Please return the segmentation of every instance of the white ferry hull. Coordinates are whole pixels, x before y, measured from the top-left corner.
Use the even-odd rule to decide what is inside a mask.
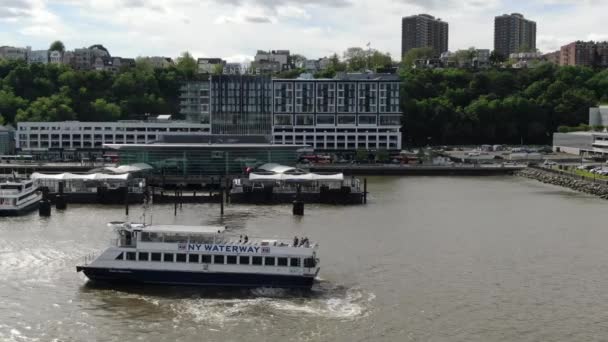
[[[19,208],[0,208],[0,217],[19,216],[21,216],[29,213],[32,211],[36,210],[39,206],[39,200],[37,200],[24,206]]]
[[[310,289],[314,282],[314,276],[299,276],[264,274],[232,273],[216,272],[200,272],[134,269],[108,268],[104,268],[85,266],[79,266],[76,271],[82,271],[91,281],[107,283],[122,283],[170,285],[202,286],[215,287],[237,287],[254,288],[261,287],[284,288],[297,288]]]

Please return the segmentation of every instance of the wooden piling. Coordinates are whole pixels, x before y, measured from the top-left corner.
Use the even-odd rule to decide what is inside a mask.
[[[129,214],[129,190],[128,186],[129,185],[125,186],[124,205],[125,203],[125,215],[128,216]]]
[[[364,178],[364,185],[363,200],[363,204],[367,204],[367,193],[368,195],[367,188],[367,178]]]

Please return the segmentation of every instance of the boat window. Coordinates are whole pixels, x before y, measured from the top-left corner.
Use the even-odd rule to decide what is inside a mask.
[[[122,252],[114,259],[117,260],[123,260],[123,254]]]
[[[213,236],[201,235],[193,235],[189,237],[189,241],[190,243],[205,244],[212,244],[213,242]]]
[[[214,264],[224,264],[224,256],[222,255],[214,255]]]
[[[288,258],[283,257],[279,257],[278,259],[277,257],[277,265],[280,266],[287,266],[288,264]]]
[[[126,260],[135,261],[136,259],[136,252],[127,252],[126,255]]]
[[[253,256],[252,259],[252,265],[262,265],[262,257],[257,256]]]
[[[137,260],[142,261],[148,261],[149,259],[149,253],[147,252],[139,252],[139,259]]]
[[[239,264],[244,265],[249,265],[249,256],[240,256],[239,259]]]
[[[273,257],[265,257],[265,265],[268,266],[274,266],[275,264],[275,258]]]
[[[189,254],[188,258],[188,262],[191,263],[198,263],[199,261],[199,255],[197,254]]]
[[[151,261],[153,261],[160,262],[161,260],[161,253],[151,253]]]
[[[187,237],[181,235],[173,234],[167,234],[165,235],[164,236],[164,242],[167,243],[172,243],[187,242]]]
[[[200,261],[203,263],[210,264],[211,262],[211,255],[201,255],[202,260]]]
[[[184,262],[185,264],[186,260],[186,254],[180,253],[178,254],[176,254],[176,262]]]
[[[162,242],[162,238],[158,233],[142,232],[141,235],[141,241],[144,242]]]
[[[229,255],[228,257],[227,255],[227,264],[237,264],[237,256],[233,255]]]
[[[316,265],[315,259],[313,258],[305,258],[304,261],[304,267],[309,268],[315,267]]]
[[[290,266],[293,267],[300,267],[300,258],[290,258]]]
[[[163,261],[166,262],[173,262],[174,260],[174,254],[172,253],[164,253],[163,256]]]

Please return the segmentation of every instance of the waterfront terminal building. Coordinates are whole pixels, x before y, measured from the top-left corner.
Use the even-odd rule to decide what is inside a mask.
[[[105,147],[117,151],[121,165],[128,165],[142,163],[150,164],[154,169],[150,173],[165,178],[177,177],[184,180],[198,178],[203,179],[209,176],[218,176],[239,175],[244,173],[246,169],[269,163],[274,163],[284,165],[296,165],[299,155],[299,150],[306,146],[266,144],[248,144],[242,143],[226,144],[204,143],[158,143],[154,144],[110,144]]]

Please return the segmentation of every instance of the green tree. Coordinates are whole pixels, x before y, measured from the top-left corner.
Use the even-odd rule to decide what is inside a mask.
[[[213,68],[213,72],[211,72],[215,75],[219,75],[223,74],[224,69],[224,65],[222,64],[216,64]]]
[[[433,48],[429,47],[425,47],[421,48],[415,48],[411,49],[403,56],[402,61],[402,66],[406,68],[411,68],[414,64],[416,60],[433,58],[435,55]]]
[[[50,51],[59,51],[62,53],[66,52],[65,51],[65,46],[62,41],[58,40],[52,43],[49,48]]]
[[[104,99],[98,99],[91,103],[91,109],[95,121],[114,121],[120,119],[121,115],[121,108],[117,105],[113,103],[109,103]]]
[[[197,71],[197,62],[188,51],[183,52],[177,60],[176,69],[187,79],[193,79]]]
[[[5,123],[14,123],[18,111],[26,109],[29,101],[15,95],[9,90],[0,90],[0,114],[4,119]]]
[[[71,100],[63,95],[59,94],[48,97],[41,97],[32,102],[26,110],[19,109],[16,116],[16,122],[29,121],[39,121],[46,122],[59,121],[74,120],[76,119],[76,115],[71,107]]]

